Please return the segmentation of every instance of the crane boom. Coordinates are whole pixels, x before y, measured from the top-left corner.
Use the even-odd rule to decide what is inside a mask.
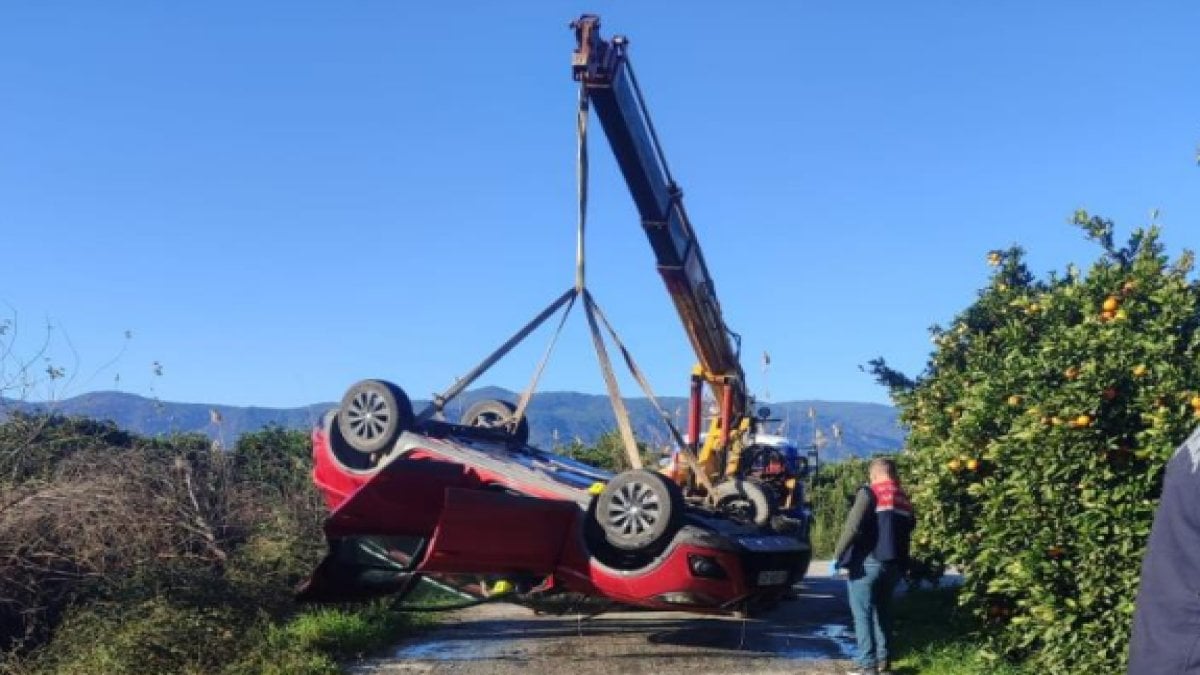
[[[603,128],[641,218],[642,224],[656,257],[659,270],[698,359],[703,378],[708,382],[714,395],[736,419],[747,414],[750,401],[739,357],[740,338],[727,327],[700,245],[683,204],[683,193],[672,177],[626,53],[627,41],[618,35],[607,41],[601,37],[599,16],[585,14],[573,24],[578,42],[573,57],[573,77],[581,82]]]

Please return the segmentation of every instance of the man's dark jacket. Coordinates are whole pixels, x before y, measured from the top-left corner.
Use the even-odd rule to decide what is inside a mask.
[[[838,567],[855,570],[869,557],[880,563],[893,563],[903,567],[908,564],[910,540],[915,521],[912,507],[905,492],[893,480],[860,487],[856,493],[854,502],[835,548],[834,557]]]
[[[1130,650],[1129,675],[1200,674],[1200,426],[1176,452],[1166,468],[1161,499],[1155,517],[1142,569]]]

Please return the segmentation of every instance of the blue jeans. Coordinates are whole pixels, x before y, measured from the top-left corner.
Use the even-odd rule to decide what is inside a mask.
[[[855,664],[863,669],[872,669],[889,660],[889,646],[892,629],[891,602],[893,592],[901,577],[900,565],[893,563],[882,563],[869,556],[861,565],[849,568],[848,597],[853,619],[857,646]]]

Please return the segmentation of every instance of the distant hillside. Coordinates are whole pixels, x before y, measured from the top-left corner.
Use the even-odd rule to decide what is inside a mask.
[[[199,432],[230,445],[242,433],[274,424],[293,429],[309,428],[337,403],[322,403],[296,408],[239,407],[226,405],[166,402],[120,392],[93,392],[50,404],[27,404],[9,401],[5,405],[20,408],[49,408],[61,413],[112,421],[122,428],[148,436],[180,432]],[[811,443],[815,427],[807,412],[814,410],[816,427],[830,440],[822,455],[829,460],[899,449],[903,442],[903,431],[898,425],[895,409],[881,404],[813,400],[771,403],[772,418],[780,420],[770,426],[803,444]],[[576,439],[589,444],[616,424],[607,396],[565,392],[546,392],[535,395],[528,412],[534,444],[549,449]],[[653,444],[665,444],[670,434],[646,398],[630,398],[627,403],[637,436]],[[447,416],[455,420],[472,402],[491,397],[516,401],[518,395],[503,389],[488,387],[466,392],[448,407]],[[660,402],[672,413],[681,429],[685,426],[686,398],[665,396]],[[834,423],[842,428],[842,445],[831,442]],[[413,403],[418,411],[428,403],[419,399]],[[213,410],[219,413],[220,423],[214,422]]]

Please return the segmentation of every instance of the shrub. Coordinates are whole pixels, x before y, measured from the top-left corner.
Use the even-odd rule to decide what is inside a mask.
[[[129,448],[134,442],[134,437],[120,430],[112,422],[101,422],[84,418],[75,418],[52,414],[42,414],[1,410],[3,422],[0,426],[0,483],[12,484],[35,480],[45,480],[51,478],[61,462],[77,452],[90,449]]]
[[[237,440],[233,451],[236,480],[241,484],[253,485],[259,489],[275,491],[284,495],[311,491],[312,449],[308,432],[288,430],[276,425],[272,425],[258,431],[244,434]]]
[[[231,454],[214,447],[206,438],[192,435],[150,439],[127,435],[106,424],[54,417],[16,416],[0,426],[0,441],[17,441],[0,449],[10,451],[8,468],[21,467],[0,481],[0,673],[209,673],[218,672],[337,673],[336,658],[352,656],[391,640],[406,622],[380,605],[353,606],[337,610],[307,610],[292,602],[293,585],[313,568],[325,549],[320,527],[325,513],[310,479],[306,436],[273,428],[248,436]]]
[[[918,556],[960,566],[967,576],[960,601],[987,626],[987,654],[1022,659],[1051,672],[1123,672],[1138,577],[1166,461],[1200,416],[1200,287],[1189,279],[1193,259],[1189,252],[1172,262],[1163,252],[1157,227],[1135,230],[1123,247],[1114,245],[1112,223],[1080,212],[1074,220],[1104,251],[1086,273],[1072,267],[1039,280],[1026,269],[1019,247],[988,255],[996,271],[977,299],[946,328],[932,328],[935,349],[923,375],[914,382],[877,359],[872,366],[880,381],[890,386],[909,432],[914,501],[921,520],[914,545]]]
[[[73,610],[58,629],[52,649],[45,649],[25,666],[31,672],[64,675],[167,673],[216,673],[229,652],[241,649],[251,622],[244,612],[229,604],[202,606],[183,604],[163,598],[153,599],[112,603],[92,603]]]
[[[588,446],[577,440],[559,450],[563,455],[601,469],[616,472],[630,468],[624,445],[618,430],[614,429],[603,433],[592,446]],[[652,470],[657,469],[660,457],[644,443],[639,442],[638,446],[643,465]]]
[[[812,505],[813,519],[811,534],[814,558],[825,559],[832,557],[836,543],[846,519],[856,490],[867,481],[867,461],[852,458],[842,462],[822,464],[809,497]]]

